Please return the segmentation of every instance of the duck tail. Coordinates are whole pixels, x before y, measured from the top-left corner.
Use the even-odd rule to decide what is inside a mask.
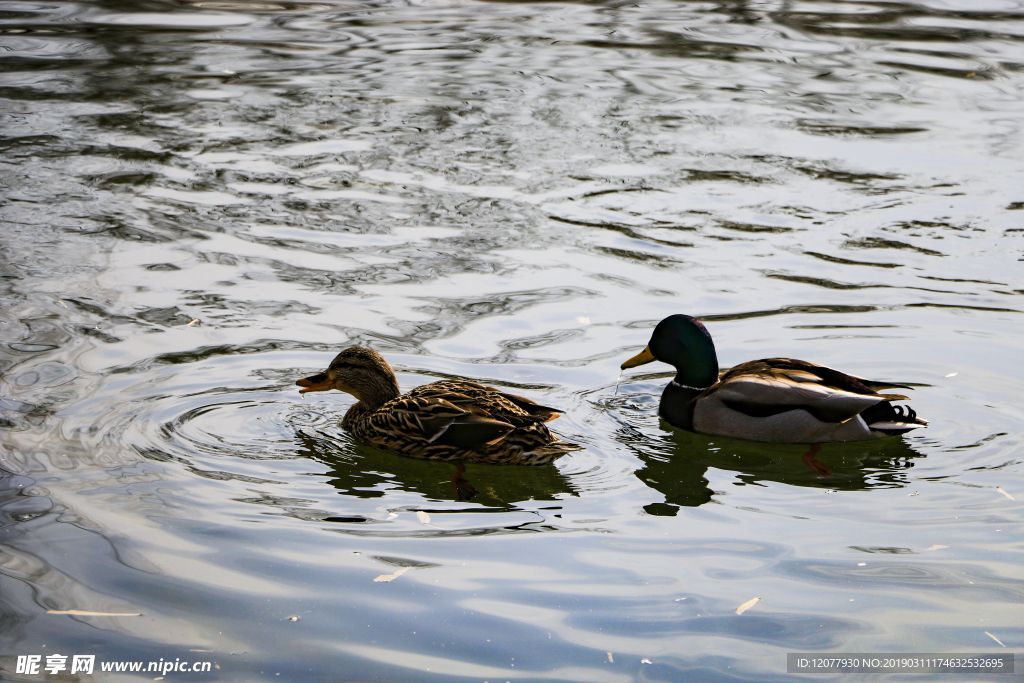
[[[906,384],[890,382],[876,381],[858,377],[859,381],[872,390],[875,391],[891,389],[904,389],[913,390],[914,387]]]
[[[886,435],[896,435],[908,432],[916,428],[928,425],[928,421],[918,417],[915,411],[908,406],[895,406],[887,401],[881,401],[862,412],[861,416],[872,431],[880,432]]]
[[[531,448],[523,451],[516,456],[513,464],[526,465],[536,465],[549,463],[571,452],[584,448],[576,443],[567,442],[558,440]]]

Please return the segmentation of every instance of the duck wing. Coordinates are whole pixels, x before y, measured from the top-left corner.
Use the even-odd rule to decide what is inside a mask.
[[[497,392],[506,400],[510,401],[522,410],[531,416],[540,418],[543,421],[551,421],[561,416],[562,412],[561,410],[539,404],[531,399],[521,396],[504,392]]]
[[[877,382],[867,381],[821,365],[788,358],[770,358],[741,364],[724,373],[717,384],[710,389],[729,408],[753,417],[766,417],[799,408],[804,410],[824,422],[842,423],[881,402],[906,399],[902,396],[878,394],[869,384],[884,385]]]
[[[369,426],[375,433],[375,441],[394,442],[398,443],[411,441],[426,445],[431,444],[452,446],[469,450],[480,448],[499,441],[515,429],[515,425],[506,421],[468,411],[442,398],[406,396],[393,400],[368,417]]]
[[[488,415],[500,419],[512,418],[511,423],[519,426],[538,421],[550,421],[562,415],[560,410],[539,404],[528,398],[504,392],[492,387],[468,381],[441,381],[418,387],[409,392],[407,396],[438,398],[446,400],[471,412]]]

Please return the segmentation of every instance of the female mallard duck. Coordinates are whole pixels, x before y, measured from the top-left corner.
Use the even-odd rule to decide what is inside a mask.
[[[765,442],[788,443],[813,443],[869,440],[901,434],[928,423],[908,408],[891,405],[890,401],[910,399],[901,395],[876,393],[878,389],[911,387],[852,376],[824,366],[787,358],[771,358],[742,363],[719,376],[717,355],[710,335],[701,322],[687,315],[671,315],[657,325],[646,349],[620,366],[626,369],[657,360],[673,365],[678,373],[662,394],[659,413],[666,421],[688,431]]]
[[[462,476],[465,462],[525,465],[547,464],[566,453],[581,448],[575,444],[562,441],[553,435],[543,423],[558,417],[561,411],[538,404],[532,400],[469,381],[441,381],[418,387],[402,396],[392,367],[378,352],[367,348],[352,347],[338,354],[325,372],[298,380],[302,393],[335,389],[349,393],[359,400],[347,410],[342,422],[342,428],[378,447],[417,458],[458,462],[453,484],[459,499],[470,497],[477,492]]]

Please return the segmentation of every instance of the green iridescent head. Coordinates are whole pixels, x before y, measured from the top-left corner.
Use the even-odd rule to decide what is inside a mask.
[[[627,369],[657,360],[674,366],[677,370],[676,383],[692,387],[709,387],[717,381],[719,368],[714,345],[709,332],[699,320],[683,314],[676,314],[663,319],[653,331],[649,344],[643,351],[622,364],[621,369]]]

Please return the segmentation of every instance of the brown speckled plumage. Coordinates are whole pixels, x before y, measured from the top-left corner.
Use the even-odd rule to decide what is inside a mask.
[[[469,381],[442,381],[420,386],[401,396],[392,368],[382,356],[371,349],[352,347],[339,354],[325,372],[299,381],[303,392],[336,389],[350,393],[359,399],[344,415],[342,426],[356,436],[384,449],[418,458],[458,462],[528,465],[546,464],[579,447],[575,444],[561,441],[548,430],[544,422],[558,417],[560,411],[537,404],[532,400]]]

